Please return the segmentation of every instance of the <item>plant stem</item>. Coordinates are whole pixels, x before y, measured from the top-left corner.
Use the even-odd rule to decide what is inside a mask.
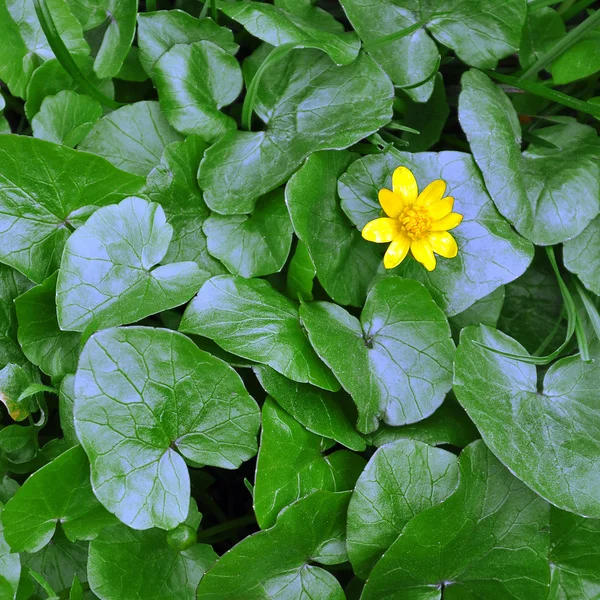
[[[396,41],[405,37],[424,26],[430,19],[422,19],[422,20],[396,32],[376,39],[363,45],[363,49],[367,51],[392,42]]]
[[[33,0],[36,13],[43,31],[53,52],[60,63],[67,72],[83,91],[93,98],[109,108],[116,109],[122,106],[122,104],[104,95],[86,76],[79,68],[61,38],[56,27],[51,14],[44,0]]]
[[[211,4],[211,14],[212,18],[215,23],[218,23],[218,13],[216,4],[216,0],[210,0]]]
[[[520,79],[531,79],[541,70],[546,66],[552,62],[573,45],[588,31],[600,25],[600,10],[598,10],[569,32],[566,36],[561,39],[549,50],[541,56],[538,59],[530,68],[526,70]]]
[[[581,0],[577,2],[567,10],[562,13],[561,14],[563,21],[567,21],[574,17],[584,10],[589,6],[597,0]]]
[[[205,541],[216,535],[236,530],[247,525],[255,524],[256,520],[254,516],[246,516],[227,521],[227,522],[202,530],[198,532],[197,539],[198,542]]]
[[[555,4],[559,4],[561,0],[534,0],[528,4],[528,11],[533,11],[550,6]]]

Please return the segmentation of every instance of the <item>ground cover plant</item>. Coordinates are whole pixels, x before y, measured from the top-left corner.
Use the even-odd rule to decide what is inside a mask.
[[[600,587],[600,7],[590,0],[207,0],[0,0],[0,600],[437,600],[599,600]]]

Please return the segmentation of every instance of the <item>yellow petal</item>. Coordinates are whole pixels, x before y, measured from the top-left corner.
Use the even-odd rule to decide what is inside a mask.
[[[418,197],[417,201],[417,205],[423,206],[427,206],[432,203],[441,199],[444,195],[446,188],[446,183],[442,180],[436,180],[427,185]]]
[[[456,241],[450,233],[446,232],[433,232],[428,235],[428,240],[434,252],[445,258],[453,258],[457,256],[458,248]]]
[[[399,265],[404,259],[408,253],[410,246],[410,239],[404,235],[398,235],[392,242],[388,248],[384,256],[384,267],[387,269],[392,269]]]
[[[404,203],[401,197],[390,190],[386,189],[381,189],[379,192],[379,202],[385,213],[392,218],[397,218],[401,213],[404,207]]]
[[[431,226],[431,231],[446,231],[451,229],[459,225],[463,221],[463,216],[458,213],[451,213],[440,219],[433,222]]]
[[[427,209],[429,213],[429,215],[433,221],[439,220],[447,215],[452,211],[454,200],[452,197],[449,196],[436,201],[435,201],[429,205]]]
[[[407,167],[399,166],[394,172],[392,178],[392,185],[394,193],[399,196],[405,204],[412,204],[416,201],[418,194],[418,186],[415,178],[412,172]]]
[[[410,247],[413,256],[419,263],[423,264],[428,271],[433,271],[436,266],[436,259],[430,244],[425,238],[421,240],[413,241]]]
[[[363,238],[369,241],[381,243],[392,241],[399,233],[399,223],[396,219],[386,218],[378,218],[366,224],[362,231]]]

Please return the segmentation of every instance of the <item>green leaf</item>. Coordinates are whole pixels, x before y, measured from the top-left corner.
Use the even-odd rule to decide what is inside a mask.
[[[116,202],[141,190],[144,180],[116,169],[102,158],[92,156],[44,141],[22,136],[0,136],[0,241],[0,260],[22,272],[31,280],[41,283],[58,268],[65,243],[70,234],[71,221],[84,209],[88,213],[95,208]]]
[[[454,348],[447,319],[420,283],[395,277],[388,277],[379,281],[371,288],[359,320],[337,305],[325,302],[317,302],[301,305],[300,315],[311,342],[319,355],[332,370],[346,391],[350,393],[358,409],[358,429],[366,434],[378,428],[380,418],[390,425],[400,425],[419,421],[432,414],[441,404],[451,385],[451,367]]]
[[[380,447],[393,442],[404,439],[420,441],[432,445],[450,445],[461,449],[480,437],[475,426],[455,399],[451,393],[441,406],[429,417],[416,423],[399,427],[394,427],[384,424],[370,437],[374,446]]]
[[[337,65],[346,65],[351,63],[357,58],[360,48],[360,40],[356,32],[332,32],[330,27],[320,28],[318,22],[271,5],[248,0],[244,2],[234,3],[220,2],[219,7],[222,12],[239,23],[252,35],[273,46],[278,46],[284,44],[295,44],[302,47],[319,49],[328,54]]]
[[[42,30],[36,14],[32,0],[0,0],[0,51],[3,57],[0,67],[0,78],[5,81],[13,95],[25,97],[26,88],[33,72],[40,62],[53,58],[54,55]],[[72,53],[82,55],[89,55],[90,49],[83,36],[83,32],[80,24],[70,11],[65,0],[46,0],[46,4],[55,22],[58,33],[68,50]]]
[[[198,136],[189,136],[183,141],[175,142],[165,147],[160,163],[147,175],[146,193],[150,200],[161,205],[165,211],[168,222],[173,228],[173,236],[166,255],[163,260],[167,262],[195,261],[201,269],[213,275],[223,274],[227,271],[222,264],[208,253],[206,237],[202,229],[203,224],[210,213],[204,202],[197,180],[197,168],[207,146]]]
[[[361,435],[355,430],[350,417],[351,400],[343,393],[336,394],[305,384],[300,384],[289,380],[267,366],[254,366],[253,370],[263,388],[281,407],[309,431],[317,435],[332,439],[352,450],[360,452],[365,450],[366,444]]]
[[[28,372],[18,364],[10,363],[0,370],[0,403],[4,404],[9,415],[13,421],[22,421],[28,418],[31,414],[39,409],[37,399],[29,395],[21,397],[27,389],[33,382],[31,372]]]
[[[211,547],[205,544],[196,544],[181,553],[167,544],[167,533],[158,529],[140,531],[132,530],[122,524],[105,530],[90,545],[90,553],[88,567],[90,588],[96,595],[104,600],[123,600],[127,598],[142,598],[146,600],[193,600],[196,596],[196,589],[205,572],[218,557]]]
[[[446,501],[420,513],[410,520],[399,537],[372,571],[361,598],[365,600],[378,600],[383,598],[437,600],[443,598],[528,598],[532,600],[546,600],[548,592],[549,572],[547,559],[548,543],[549,506],[516,479],[491,455],[482,442],[475,442],[462,452],[459,465],[460,475],[458,488]]]
[[[559,56],[552,64],[550,69],[555,85],[561,85],[566,84],[576,80],[591,76],[600,71],[600,36],[597,31],[592,31],[578,41]]]
[[[40,465],[37,464],[30,465],[29,462],[36,458],[39,449],[36,442],[37,438],[37,433],[34,427],[14,425],[9,425],[0,430],[0,449],[5,456],[10,462],[10,471],[16,473],[20,470],[14,467],[24,465],[23,472],[28,473]]]
[[[64,90],[53,96],[47,96],[42,103],[40,110],[32,120],[33,135],[38,138],[71,147],[75,147],[89,132],[95,123],[102,115],[102,107],[100,103],[88,96],[82,95],[70,90]]]
[[[75,430],[74,419],[74,405],[75,399],[74,395],[75,375],[66,375],[61,382],[59,393],[59,410],[60,424],[65,442],[70,446],[77,446],[79,443]]]
[[[371,458],[359,478],[353,491],[348,510],[347,541],[348,554],[354,570],[361,578],[366,579],[374,565],[395,541],[412,517],[446,499],[458,485],[458,461],[455,455],[445,450],[434,448],[422,442],[409,440],[400,440],[379,448]]]
[[[235,54],[239,47],[234,41],[233,34],[230,29],[218,26],[213,20],[208,18],[198,19],[185,12],[177,10],[170,10],[138,14],[138,40],[140,51],[140,62],[150,77],[152,76],[155,65],[166,52],[178,44],[191,44],[198,41],[207,40],[219,46],[231,54]]]
[[[449,318],[449,322],[454,330],[459,331],[466,326],[482,324],[493,327],[496,327],[504,305],[505,297],[505,286],[501,286],[483,298],[477,301],[468,308],[454,316]]]
[[[500,318],[498,322],[498,328],[519,342],[530,352],[535,352],[545,341],[548,352],[558,347],[565,338],[565,323],[559,324],[559,328],[556,333],[552,335],[563,309],[563,299],[555,276],[548,261],[539,255],[521,277],[505,286],[505,299]],[[483,323],[492,327],[496,324]],[[553,339],[547,339],[550,334]]]
[[[180,327],[181,332],[202,335],[213,340],[226,351],[271,367],[291,380],[301,383],[311,383],[321,388],[335,391],[339,389],[339,384],[312,348],[301,326],[297,305],[271,287],[268,282],[258,279],[247,279],[231,276],[217,276],[207,281],[185,311]]]
[[[327,55],[314,50],[294,50],[270,68],[262,79],[255,108],[266,124],[265,130],[258,132],[231,131],[208,149],[199,169],[200,187],[204,190],[206,203],[213,211],[223,214],[251,213],[258,198],[285,182],[309,154],[319,150],[345,148],[376,131],[390,120],[393,95],[393,88],[389,80],[372,59],[362,53],[351,65],[337,67]],[[262,47],[250,60],[254,68],[269,48]],[[335,98],[331,97],[331,89],[339,89]],[[369,86],[369,95],[364,94],[366,82]]]
[[[158,265],[167,253],[173,230],[167,222],[163,209],[157,204],[131,196],[118,204],[99,209],[80,227],[75,231],[66,243],[57,282],[56,295],[58,322],[62,330],[84,331],[86,327],[92,325],[98,328],[135,322],[147,316],[186,303],[199,288],[206,276],[193,261]]]
[[[551,541],[549,559],[552,566],[549,600],[564,600],[570,598],[577,598],[583,600],[594,600],[600,588],[600,575],[597,568],[597,564],[600,559],[600,520],[584,518],[552,507],[550,523],[550,537]]]
[[[169,330],[138,327],[105,330],[92,336],[83,349],[75,380],[75,424],[78,436],[90,460],[92,484],[99,500],[124,523],[139,529],[154,527],[171,529],[186,519],[190,497],[190,481],[184,458],[197,463],[233,469],[256,454],[256,437],[259,425],[258,407],[246,391],[240,378],[231,367],[201,350],[185,336]]]
[[[581,234],[571,240],[565,242],[563,254],[564,264],[566,268],[577,275],[583,284],[595,294],[600,295],[600,266],[596,258],[600,250],[600,217],[595,217]]]
[[[596,132],[591,128],[578,124],[560,125],[549,128],[550,134],[545,139],[559,139],[560,148],[550,149],[532,146],[521,155],[521,131],[516,112],[506,95],[484,74],[473,70],[463,75],[459,106],[460,123],[469,140],[474,157],[483,175],[487,187],[498,209],[524,237],[539,245],[557,244],[578,235],[598,213],[600,192],[597,141]],[[545,130],[535,130],[538,137]]]
[[[219,259],[231,273],[248,278],[261,276],[279,272],[285,264],[291,247],[293,229],[284,198],[283,189],[277,189],[260,198],[257,203],[252,215],[221,215],[214,213],[204,222],[203,229],[207,239],[208,250],[212,256]]]
[[[296,502],[282,511],[275,525],[271,528],[248,537],[223,555],[201,581],[198,591],[198,598],[205,600],[289,600],[303,598],[317,598],[321,600],[344,600],[344,595],[341,586],[332,574],[309,563],[337,564],[346,560],[344,532],[349,492],[335,493],[320,490]]]
[[[108,25],[105,31],[103,39],[94,62],[94,70],[99,78],[112,77],[117,75],[128,53],[134,38],[136,26],[136,17],[138,5],[138,0],[101,0],[102,5]]]
[[[7,475],[4,475],[0,481],[0,503],[4,503],[8,502],[20,487],[18,483],[13,479]]]
[[[522,68],[526,69],[530,67],[556,44],[558,40],[564,37],[566,33],[565,25],[563,20],[559,14],[553,9],[549,7],[544,7],[534,11],[529,10],[527,16],[523,30],[520,46],[519,59]]]
[[[21,567],[20,558],[18,554],[13,553],[5,538],[3,520],[0,518],[0,598],[9,600],[15,597],[19,583],[21,572]],[[3,506],[0,502],[0,517],[3,516]]]
[[[332,299],[341,304],[362,305],[381,259],[379,251],[376,246],[365,241],[341,209],[337,192],[337,179],[357,156],[351,153],[330,151],[312,154],[296,174],[291,177],[286,187],[286,200],[296,235],[305,243],[314,262],[320,283]]]
[[[171,127],[161,111],[158,102],[144,101],[125,106],[101,118],[79,145],[77,149],[102,156],[119,168],[137,175],[146,176],[160,161],[165,145],[181,139],[180,135]]]
[[[115,518],[103,508],[94,495],[90,482],[90,470],[88,461],[84,451],[79,445],[68,450],[50,463],[35,472],[20,488],[4,508],[3,519],[6,540],[14,552],[37,552],[49,543],[59,522],[68,539],[74,541],[94,538],[103,527],[114,524]]]
[[[56,272],[40,285],[36,286],[17,298],[15,304],[19,323],[18,332],[18,339],[24,353],[30,361],[51,377],[60,378],[67,374],[75,372],[79,354],[80,334],[61,330],[58,323],[56,303],[56,289],[57,273]]]
[[[254,493],[254,508],[258,524],[263,529],[273,526],[280,511],[299,499],[319,490],[335,492],[352,490],[358,477],[365,465],[364,459],[358,455],[347,450],[339,450],[324,456],[323,452],[328,449],[329,441],[308,431],[268,397],[262,409],[262,431],[256,471]]]
[[[197,134],[206,142],[211,143],[223,136],[226,132],[238,127],[233,118],[220,112],[221,108],[234,102],[242,90],[243,80],[241,69],[236,59],[228,52],[210,41],[199,41],[191,44],[178,44],[164,54],[157,62],[153,70],[153,80],[159,95],[161,107],[165,116],[174,128],[184,135]]]
[[[536,367],[481,348],[476,342],[510,353],[527,354],[523,346],[501,332],[482,326],[464,328],[456,356],[454,389],[458,399],[475,423],[491,451],[518,477],[541,496],[560,508],[588,517],[600,517],[600,492],[594,483],[599,473],[600,444],[594,433],[600,425],[597,390],[600,385],[600,369],[597,362],[585,363],[577,355],[557,361],[546,373],[538,389]],[[589,347],[592,359],[600,359],[600,342],[596,341]]]
[[[14,300],[31,288],[33,284],[17,271],[5,265],[0,264],[0,366],[4,366],[10,363],[26,366],[28,362],[17,339],[18,323]]]
[[[84,595],[83,587],[75,573],[74,577],[69,594],[69,600],[83,600],[84,598],[83,593]]]
[[[429,272],[411,257],[406,259],[394,272],[405,277],[421,281],[448,315],[458,314],[505,283],[514,280],[525,271],[533,256],[533,246],[516,234],[494,206],[471,155],[457,152],[423,153],[412,154],[404,152],[395,151],[384,154],[366,156],[353,163],[340,179],[339,188],[343,209],[360,230],[370,221],[379,217],[381,209],[378,199],[379,190],[385,188],[391,189],[392,173],[400,164],[408,167],[414,174],[421,191],[433,180],[442,179],[447,183],[446,195],[453,197],[455,201],[453,210],[463,215],[463,222],[451,232],[458,245],[458,256],[452,259],[439,259],[435,271]]]
[[[290,13],[292,13],[312,23],[320,29],[338,33],[344,31],[344,26],[329,13],[313,4],[313,0],[274,0],[274,5]]]
[[[308,248],[304,242],[298,240],[295,251],[289,264],[287,272],[286,291],[288,296],[293,299],[308,301],[314,299],[312,294],[314,278],[316,274],[316,269]]]

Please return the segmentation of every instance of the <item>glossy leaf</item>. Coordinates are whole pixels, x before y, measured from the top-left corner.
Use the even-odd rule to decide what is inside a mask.
[[[321,302],[301,305],[300,315],[311,342],[319,355],[332,370],[346,391],[351,395],[358,410],[358,430],[367,433],[377,430],[380,418],[390,425],[400,425],[421,420],[434,412],[450,389],[452,360],[454,349],[447,320],[424,287],[418,282],[390,277],[377,282],[369,293],[359,320],[337,305]]]
[[[258,408],[231,367],[201,350],[185,336],[169,330],[138,327],[108,329],[93,335],[83,349],[75,381],[75,425],[78,436],[90,460],[92,485],[99,500],[124,523],[138,529],[156,527],[171,529],[186,519],[190,497],[190,481],[184,458],[194,462],[230,469],[237,467],[256,453],[256,437],[259,425]]]
[[[16,299],[15,304],[19,322],[18,333],[18,338],[23,351],[29,360],[49,376],[59,378],[75,371],[79,354],[79,345],[82,337],[77,333],[61,330],[58,323],[56,303],[56,290],[57,272],[41,284],[34,287]]]
[[[242,25],[249,33],[267,43],[274,46],[285,44],[295,44],[302,47],[317,48],[327,53],[334,62],[339,65],[351,64],[357,57],[360,49],[360,40],[356,32],[332,32],[330,28],[321,28],[316,21],[272,5],[248,0],[240,3],[233,3],[221,2],[219,6],[222,12]]]
[[[353,163],[340,179],[339,188],[343,209],[360,230],[371,220],[379,217],[381,208],[378,199],[379,190],[385,188],[391,189],[392,172],[400,165],[406,166],[415,174],[420,190],[435,179],[442,179],[446,184],[446,195],[454,198],[454,211],[463,215],[463,221],[451,232],[458,245],[458,256],[452,259],[439,258],[436,270],[429,272],[412,258],[407,258],[394,272],[405,277],[421,281],[448,315],[454,315],[461,312],[505,283],[514,280],[525,271],[533,256],[533,246],[516,234],[494,206],[473,160],[469,155],[457,152],[423,153],[413,154],[395,151],[385,154],[367,156]]]
[[[317,491],[340,492],[353,489],[355,482],[365,465],[363,458],[347,450],[340,450],[324,455],[328,441],[310,432],[289,415],[272,400],[267,399],[262,410],[262,430],[260,448],[258,456],[254,489],[254,508],[259,526],[263,529],[273,526],[279,513],[287,506],[299,499]]]
[[[172,227],[168,224],[163,210],[159,205],[134,197],[99,210],[82,226],[76,230],[66,243],[56,288],[58,321],[62,330],[83,331],[89,325],[99,328],[135,322],[147,316],[187,302],[199,288],[205,277],[195,262],[185,262],[157,265],[163,260],[172,237]]]
[[[339,389],[339,385],[331,373],[313,350],[300,324],[298,306],[271,287],[266,281],[258,279],[247,280],[232,276],[217,276],[207,281],[185,311],[180,327],[181,332],[202,335],[214,340],[223,349],[245,358],[271,367],[293,381],[308,383],[334,391]]]
[[[22,136],[1,136],[0,144],[0,260],[22,272],[33,281],[41,283],[58,268],[64,246],[70,234],[71,221],[84,211],[88,214],[98,207],[117,202],[128,196],[139,192],[144,182],[140,178],[117,169],[101,158],[88,155],[44,141]]]
[[[290,250],[293,232],[282,189],[277,189],[259,199],[252,215],[221,215],[214,213],[204,222],[203,229],[207,239],[207,246],[210,254],[221,261],[231,273],[247,278],[258,277],[278,272],[283,268]]]
[[[286,378],[267,366],[255,366],[253,370],[265,391],[289,414],[309,431],[315,434],[332,439],[352,450],[359,451],[365,450],[366,444],[362,437],[355,429],[349,416],[351,400],[343,393],[336,394],[305,384],[296,383]]]
[[[289,600],[305,597],[319,598],[319,600],[344,600],[344,595],[341,586],[332,574],[310,563],[337,564],[346,560],[344,540],[345,516],[350,492],[334,493],[320,490],[296,502],[284,510],[273,527],[246,538],[221,557],[200,583],[197,596],[205,600],[220,600],[225,597],[229,600]]]
[[[228,28],[218,26],[213,20],[208,18],[198,19],[183,11],[175,9],[138,14],[138,40],[140,51],[140,62],[148,74],[152,76],[155,65],[166,52],[178,44],[190,44],[204,40],[209,41],[219,46],[231,54],[236,54],[238,46],[234,41],[232,32]]]
[[[102,115],[102,107],[97,101],[87,96],[79,94],[70,90],[64,90],[53,96],[47,96],[42,103],[40,110],[32,120],[33,135],[38,138],[71,147],[75,147],[89,132],[95,123]]]
[[[456,357],[454,389],[458,399],[475,423],[487,445],[509,469],[532,489],[558,507],[588,517],[600,517],[600,495],[594,483],[598,469],[600,449],[594,433],[599,426],[597,409],[600,398],[597,391],[600,372],[596,362],[584,363],[578,355],[558,360],[546,373],[538,388],[535,366],[502,356],[479,346],[475,342],[510,353],[525,354],[525,349],[516,341],[496,330],[483,326],[464,328]],[[597,340],[590,347],[591,357],[600,358],[600,344]]]
[[[243,84],[242,72],[237,60],[228,52],[210,41],[200,41],[189,44],[178,44],[166,52],[156,63],[153,70],[153,80],[159,93],[160,103],[164,114],[174,128],[184,135],[197,134],[206,142],[211,143],[223,136],[226,132],[237,128],[236,121],[219,110],[232,103],[240,94]]]
[[[286,291],[288,296],[293,299],[309,301],[313,299],[313,285],[316,274],[316,269],[313,260],[305,243],[300,240],[298,240],[294,253],[289,263],[287,272]]]
[[[21,565],[19,555],[11,552],[11,548],[6,541],[4,533],[4,527],[2,519],[0,519],[0,597],[10,599],[15,597],[18,588],[21,572]],[[0,502],[0,518],[4,510],[2,504]]]
[[[581,234],[564,244],[564,251],[563,255],[565,267],[577,275],[584,285],[594,293],[600,296],[600,266],[595,258],[600,250],[600,217],[596,217],[586,228]]]
[[[258,198],[285,182],[309,154],[319,150],[345,148],[374,132],[390,120],[393,91],[392,84],[374,61],[364,54],[349,65],[338,68],[327,55],[314,50],[295,50],[270,68],[262,79],[258,94],[258,110],[266,125],[265,131],[255,132],[229,132],[208,150],[199,170],[200,187],[204,190],[206,203],[214,211],[223,214],[251,213]],[[340,91],[333,100],[329,95],[329,90],[340,87]],[[370,96],[364,96],[364,84],[369,81]],[[255,62],[265,57],[259,49]]]
[[[330,297],[339,304],[360,306],[363,302],[381,259],[378,249],[364,240],[341,209],[337,192],[337,180],[356,156],[350,153],[329,151],[311,155],[300,170],[291,177],[286,187],[286,201],[296,234],[305,243],[314,262],[319,280]]]
[[[557,11],[550,7],[542,7],[537,10],[529,10],[527,16],[523,30],[520,48],[519,59],[522,67],[526,69],[531,66],[555,45],[566,34],[565,24],[561,16]]]
[[[181,139],[180,135],[172,128],[160,110],[158,102],[144,101],[125,106],[105,116],[96,123],[89,133],[79,145],[77,149],[102,156],[118,168],[136,175],[146,176],[160,161],[165,146]]]
[[[592,75],[600,71],[600,37],[596,31],[592,31],[570,47],[553,62],[550,70],[554,81],[558,85],[563,85]]]
[[[14,552],[37,552],[49,543],[54,534],[56,526],[60,524],[67,537],[72,541],[91,539],[97,535],[103,527],[113,525],[117,520],[97,501],[90,484],[90,469],[86,455],[79,445],[67,451],[51,462],[34,473],[20,488],[6,505],[2,515],[5,537]]]
[[[205,572],[218,557],[212,548],[205,544],[197,544],[181,552],[170,547],[167,542],[167,533],[159,529],[136,531],[122,524],[106,529],[91,543],[88,567],[90,588],[101,600],[121,600],[127,598],[143,598],[149,600],[194,600],[196,589]]]
[[[411,518],[430,507],[440,503],[453,493],[458,483],[458,460],[452,453],[429,446],[419,441],[401,440],[383,446],[377,450],[358,479],[351,498],[348,511],[347,545],[349,557],[355,572],[365,580],[375,564],[395,541]]]
[[[532,146],[521,155],[521,130],[516,113],[505,93],[481,72],[471,70],[463,76],[459,108],[460,122],[469,140],[474,157],[482,173],[487,187],[498,209],[524,237],[539,245],[550,245],[565,241],[579,234],[599,212],[600,175],[597,163],[597,137],[593,129],[579,124],[559,125],[551,128],[546,138],[555,138],[560,147],[550,149]]]
[[[448,319],[454,331],[457,331],[469,325],[485,324],[492,327],[496,327],[504,306],[505,298],[505,285],[498,288],[486,296],[477,301],[468,308],[454,316]]]

